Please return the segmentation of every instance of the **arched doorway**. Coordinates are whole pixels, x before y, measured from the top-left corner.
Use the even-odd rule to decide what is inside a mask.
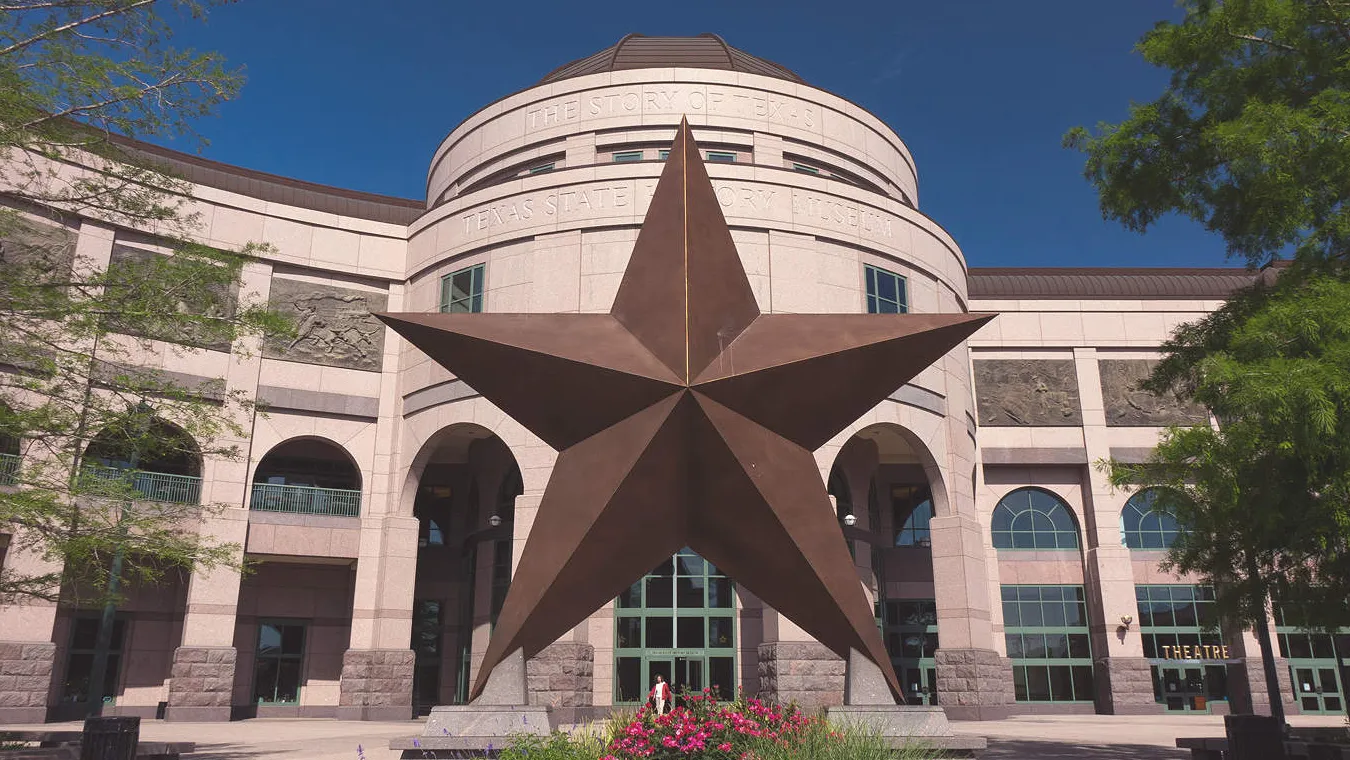
[[[409,487],[415,490],[412,509],[419,522],[419,548],[415,586],[412,648],[415,654],[413,701],[415,714],[423,714],[438,704],[462,704],[467,702],[470,685],[510,585],[513,551],[515,500],[523,491],[522,475],[511,451],[501,439],[484,427],[465,423],[448,426],[430,438],[413,462]]]
[[[911,433],[896,424],[877,424],[861,430],[844,444],[832,468],[829,485],[856,563],[872,598],[890,657],[910,705],[938,705],[936,653],[938,646],[938,624],[932,558],[930,526],[938,501],[930,475],[931,464]]]

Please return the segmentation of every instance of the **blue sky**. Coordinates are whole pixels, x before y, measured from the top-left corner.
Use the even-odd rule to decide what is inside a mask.
[[[463,2],[456,0],[243,0],[215,10],[205,26],[184,25],[177,43],[221,52],[249,76],[241,97],[198,125],[209,158],[277,174],[367,191],[421,199],[429,156],[448,131],[482,105],[532,84],[551,69],[610,45],[630,30],[651,35],[722,34],[731,45],[783,64],[816,86],[837,93],[871,110],[896,130],[918,161],[921,209],[951,232],[974,266],[1232,266],[1221,240],[1187,220],[1168,220],[1142,237],[1101,219],[1093,189],[1081,178],[1082,157],[1061,147],[1061,135],[1073,125],[1121,120],[1130,102],[1153,99],[1165,84],[1166,74],[1145,64],[1131,48],[1157,20],[1178,17],[1173,0],[880,0],[613,2]]]

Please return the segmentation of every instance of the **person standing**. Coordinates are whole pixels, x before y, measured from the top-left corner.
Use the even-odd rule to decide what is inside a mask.
[[[654,703],[657,716],[665,713],[665,706],[670,697],[670,689],[669,684],[665,682],[664,678],[661,674],[657,674],[654,685],[651,690],[649,697]]]

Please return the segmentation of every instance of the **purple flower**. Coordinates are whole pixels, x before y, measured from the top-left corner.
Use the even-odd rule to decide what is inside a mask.
[[[418,739],[414,738],[413,741],[413,746],[416,748],[420,748],[420,743]]]
[[[443,735],[450,735],[450,733],[447,728],[442,728]]]

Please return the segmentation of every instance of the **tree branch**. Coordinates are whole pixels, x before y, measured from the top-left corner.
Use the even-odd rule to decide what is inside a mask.
[[[131,4],[123,7],[113,8],[103,12],[67,23],[20,41],[0,50],[0,56],[8,55],[31,46],[43,40],[90,23],[106,18],[128,12],[142,6],[152,4],[156,0],[138,0]]]
[[[1292,46],[1266,38],[1255,35],[1225,31],[1225,34],[1233,38],[1262,44],[1296,54],[1298,50]]]

